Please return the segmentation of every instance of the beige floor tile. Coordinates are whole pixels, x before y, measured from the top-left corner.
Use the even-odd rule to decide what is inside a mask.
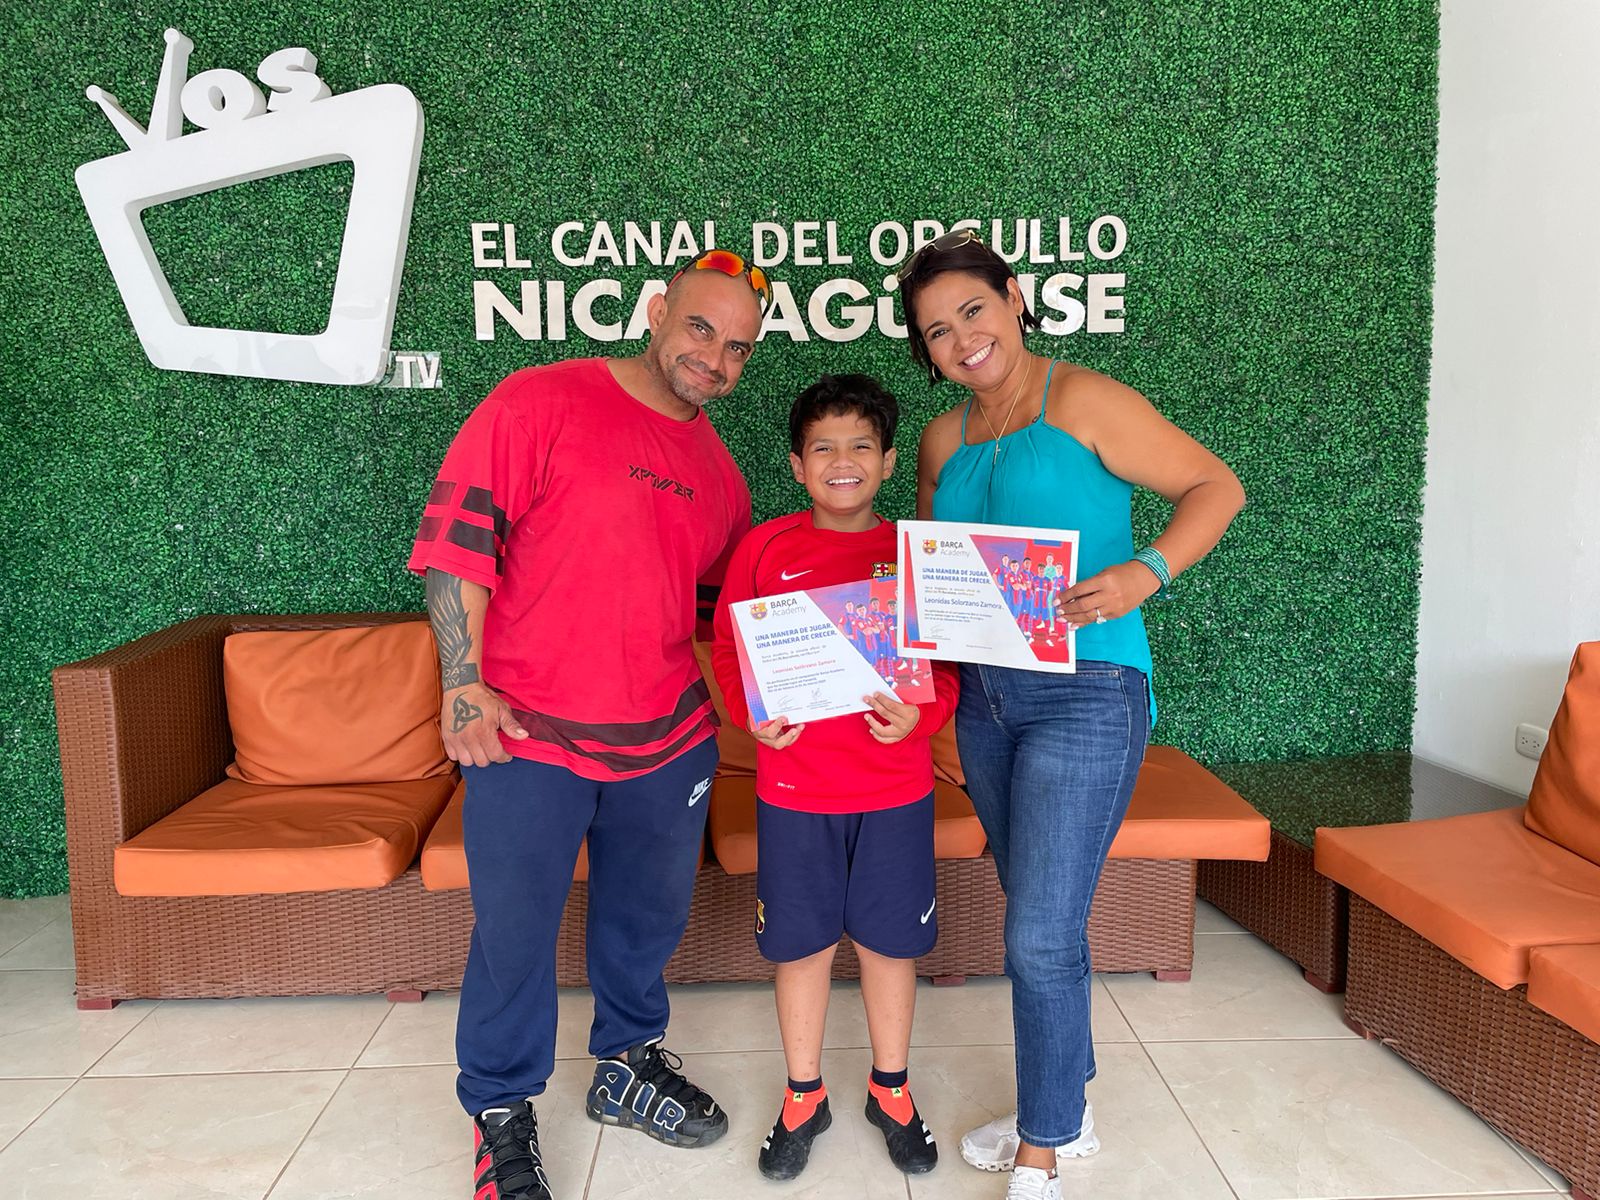
[[[81,1080],[0,1154],[0,1174],[9,1200],[217,1200],[234,1197],[256,1200],[263,1196],[342,1079],[343,1072],[299,1073]]]
[[[270,1193],[271,1200],[324,1200],[331,1196],[380,1196],[387,1200],[462,1200],[472,1192],[472,1127],[454,1096],[454,1067],[426,1066],[352,1071]],[[545,1094],[536,1102],[542,1155],[555,1195],[574,1200],[582,1196],[601,1128],[585,1116],[582,1103],[592,1074],[586,1063],[560,1062]]]
[[[351,1067],[389,1010],[389,1002],[380,996],[354,997],[306,997],[223,1000],[166,1000],[93,1068],[92,1075],[167,1075],[223,1072],[340,1069]]]
[[[1282,1200],[1300,1197],[1366,1197],[1539,1190],[1545,1186],[1538,1172],[1471,1112],[1377,1043],[1354,1040],[1277,1041],[1145,1045],[1147,1049],[1241,1200]]]
[[[72,1081],[65,1079],[19,1079],[15,1080],[0,1080],[0,1149],[2,1149],[69,1087]]]
[[[1185,983],[1158,982],[1149,974],[1104,976],[1105,982],[1123,1016],[1141,1041],[1163,1041],[1283,1038],[1355,1038],[1342,1021],[1343,997],[1322,995],[1305,982],[1297,965],[1254,937],[1205,936],[1196,938],[1193,978]]]
[[[1196,933],[1245,933],[1250,932],[1208,902],[1196,899]]]
[[[1232,1195],[1212,1159],[1140,1047],[1129,1043],[1096,1047],[1098,1076],[1087,1088],[1103,1149],[1095,1156],[1063,1162],[1064,1194],[1071,1197],[1107,1196],[1122,1200],[1232,1200]],[[1005,1191],[1005,1176],[971,1169],[960,1157],[959,1140],[965,1131],[1015,1109],[1014,1067],[1008,1047],[966,1047],[931,1050],[919,1056],[917,1099],[920,1110],[939,1138],[942,1162],[936,1173],[910,1182],[913,1197],[1000,1200]]]
[[[829,1080],[833,1125],[816,1143],[808,1170],[797,1180],[779,1187],[761,1178],[756,1163],[759,1148],[775,1119],[785,1075],[781,1054],[774,1052],[685,1056],[685,1072],[709,1091],[729,1112],[731,1127],[724,1139],[702,1150],[668,1148],[632,1130],[605,1129],[588,1195],[595,1200],[699,1200],[783,1195],[784,1200],[821,1200],[826,1197],[854,1200],[906,1200],[905,1178],[889,1162],[880,1133],[863,1118],[864,1079],[870,1068],[870,1053],[860,1050],[834,1050],[823,1053],[823,1076]]]
[[[63,916],[47,925],[7,952],[0,954],[0,970],[19,969],[73,969],[75,965],[70,917]]]
[[[926,981],[919,981],[913,1044],[919,1046],[941,1046],[1010,1044],[1014,1041],[1010,981],[1003,977],[971,978],[960,987],[936,988]],[[1092,986],[1091,1018],[1092,1036],[1096,1043],[1133,1042],[1136,1038],[1106,989],[1105,977],[1096,976]]]
[[[0,972],[0,1077],[51,1076],[78,1076],[157,1009],[155,1001],[127,1001],[108,1011],[81,1012],[75,1008],[73,972],[60,970],[19,970]]]
[[[70,900],[64,895],[15,900],[0,900],[0,957],[53,922],[68,917]]]
[[[731,1051],[765,1051],[781,1049],[771,983],[765,983],[676,985],[669,987],[671,1014],[665,1044],[679,1054]],[[859,990],[852,985],[835,984],[831,997],[824,1045],[864,1045],[865,1023],[854,1019],[852,1010],[859,1010]]]
[[[427,1065],[451,1065],[455,1063],[455,1035],[459,1001],[459,992],[430,992],[421,1003],[396,1003],[356,1064],[361,1067]],[[558,994],[557,1059],[589,1058],[587,1047],[588,1032],[592,1017],[592,999],[587,989],[561,989]]]
[[[1541,1159],[1533,1152],[1500,1134],[1501,1138],[1514,1147],[1524,1159],[1537,1170],[1549,1186],[1562,1193],[1569,1193],[1572,1185],[1562,1174]]]

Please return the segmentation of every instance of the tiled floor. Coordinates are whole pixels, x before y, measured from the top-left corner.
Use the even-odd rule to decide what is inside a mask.
[[[469,1128],[453,1097],[453,994],[395,1006],[379,998],[126,1003],[109,1012],[78,1013],[72,1003],[70,928],[63,898],[0,902],[0,1197],[137,1200],[168,1198],[463,1200],[470,1196]],[[1102,1153],[1064,1165],[1065,1196],[1117,1200],[1277,1200],[1356,1197],[1557,1197],[1566,1185],[1380,1046],[1354,1038],[1339,1021],[1339,1001],[1311,990],[1288,961],[1202,905],[1193,982],[1158,984],[1146,976],[1103,976],[1096,984],[1094,1022],[1100,1076],[1091,1086]],[[705,1152],[669,1150],[636,1134],[602,1129],[585,1119],[587,993],[563,993],[558,1067],[539,1109],[545,1161],[562,1200],[777,1197],[894,1200],[1003,1196],[1005,1178],[969,1170],[954,1149],[959,1132],[1013,1107],[1007,983],[982,979],[957,989],[920,989],[912,1073],[920,1108],[940,1138],[945,1160],[933,1174],[908,1182],[889,1166],[878,1135],[859,1114],[870,1057],[857,988],[837,986],[823,1067],[836,1100],[836,1122],[796,1184],[770,1185],[755,1172],[754,1157],[774,1113],[783,1066],[768,988],[755,985],[676,988],[669,1044],[733,1115],[731,1135]]]

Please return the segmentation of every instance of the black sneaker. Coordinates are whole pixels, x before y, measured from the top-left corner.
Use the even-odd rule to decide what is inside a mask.
[[[867,1119],[883,1133],[891,1160],[898,1169],[907,1174],[921,1174],[933,1170],[937,1164],[938,1154],[935,1139],[918,1112],[907,1087],[881,1088],[875,1084],[869,1084],[865,1113]]]
[[[828,1099],[825,1094],[818,1102],[808,1118],[791,1131],[786,1125],[783,1118],[790,1106],[790,1098],[786,1099],[772,1130],[762,1147],[758,1159],[758,1166],[764,1177],[779,1181],[792,1180],[800,1174],[807,1164],[814,1139],[831,1126],[831,1113]],[[792,1098],[798,1100],[802,1093],[794,1093]]]
[[[489,1109],[474,1118],[475,1149],[474,1200],[553,1200],[539,1151],[536,1118],[531,1101],[521,1101],[509,1107]]]
[[[588,1117],[605,1124],[637,1129],[666,1144],[684,1147],[700,1147],[716,1141],[728,1131],[727,1116],[709,1095],[688,1081],[681,1072],[682,1059],[663,1048],[657,1040],[633,1047],[622,1056],[598,1061],[586,1104]]]

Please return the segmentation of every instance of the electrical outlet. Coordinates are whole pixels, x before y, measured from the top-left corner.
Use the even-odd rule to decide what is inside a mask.
[[[1540,758],[1544,750],[1548,737],[1548,730],[1528,723],[1518,724],[1515,731],[1515,750],[1519,755],[1536,760]]]

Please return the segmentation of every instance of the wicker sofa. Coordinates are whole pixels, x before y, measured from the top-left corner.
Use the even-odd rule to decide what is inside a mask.
[[[1492,1124],[1570,1178],[1577,1198],[1600,1196],[1600,641],[1580,645],[1527,805],[1396,825],[1317,830],[1316,869],[1350,891],[1346,1019],[1357,1031],[1382,1041]]]
[[[222,668],[225,639],[240,632],[366,628],[422,620],[417,613],[284,616],[207,615],[174,625],[53,673],[66,810],[79,1008],[107,1008],[124,998],[385,993],[404,999],[459,985],[473,919],[459,840],[459,792],[436,809],[417,853],[380,884],[226,894],[123,894],[117,887],[118,854],[220,784],[235,754]],[[1195,860],[1206,857],[1265,858],[1269,833],[1266,820],[1186,755],[1152,747],[1130,815],[1119,834],[1091,912],[1091,947],[1099,971],[1154,971],[1161,978],[1185,979],[1192,967]],[[754,895],[753,856],[740,857],[754,787],[739,772],[738,734],[723,728],[724,767],[713,790],[708,854],[697,879],[687,933],[666,972],[672,982],[768,979],[772,969],[753,951]],[[941,941],[918,970],[939,980],[1001,973],[1004,905],[989,858],[969,836],[976,819],[950,777],[954,746],[944,752],[940,810],[961,856],[937,863]],[[558,982],[565,987],[585,984],[583,938],[587,893],[579,864],[559,939]],[[836,961],[835,975],[851,978],[858,968],[848,952]]]

